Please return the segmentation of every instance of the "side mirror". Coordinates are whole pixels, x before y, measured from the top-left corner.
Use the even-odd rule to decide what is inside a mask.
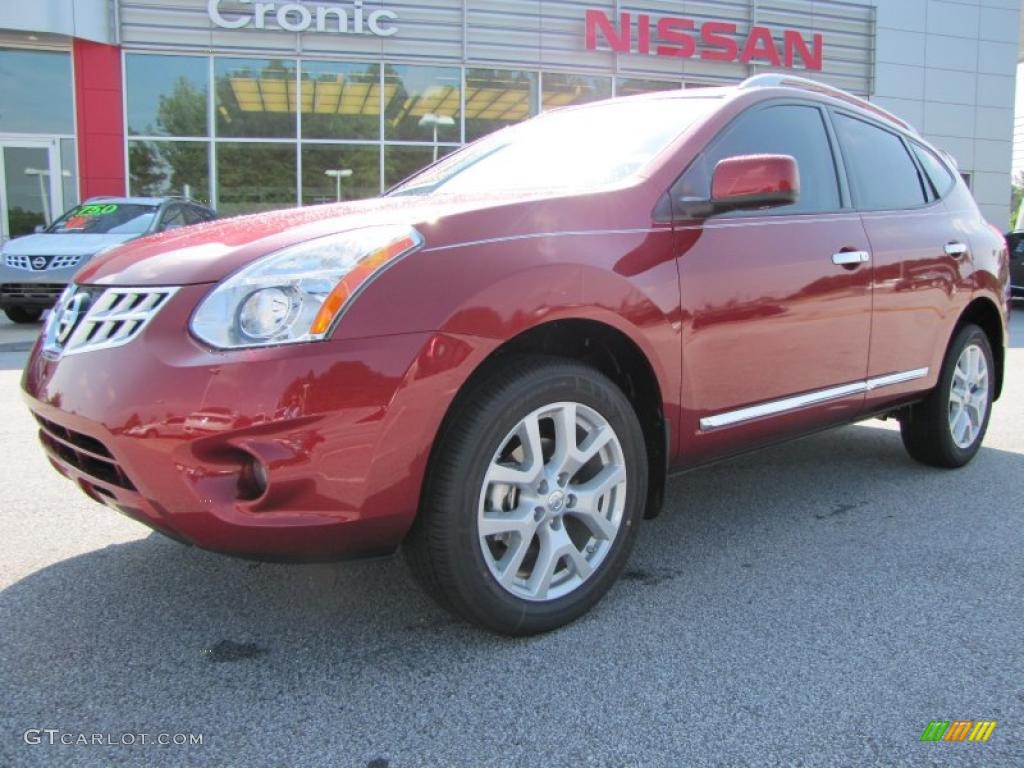
[[[799,200],[800,188],[799,170],[795,158],[785,155],[750,155],[723,159],[716,165],[713,176],[711,202],[716,214],[736,210],[747,210],[779,207],[794,204]]]
[[[705,218],[738,210],[751,210],[772,208],[795,204],[799,199],[800,180],[797,162],[793,157],[784,155],[746,155],[723,159],[717,163],[713,173],[710,200],[684,199],[680,201],[682,215],[687,218]]]
[[[34,227],[34,233],[38,234],[40,233],[44,233],[46,229],[46,226],[44,225],[39,224]]]

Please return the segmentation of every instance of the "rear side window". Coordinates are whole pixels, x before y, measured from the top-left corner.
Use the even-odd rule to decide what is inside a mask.
[[[673,189],[674,200],[710,200],[712,175],[718,162],[729,157],[757,154],[779,154],[793,156],[798,163],[801,185],[800,199],[796,204],[753,214],[764,215],[770,213],[795,214],[828,212],[840,209],[840,193],[834,158],[821,112],[816,106],[780,105],[746,112],[731,124],[689,168]]]
[[[190,225],[202,223],[208,221],[209,219],[203,210],[195,206],[187,206],[185,210],[185,217],[186,223]]]
[[[931,151],[913,142],[911,145],[933,188],[937,197],[942,198],[951,190],[955,183],[955,178],[950,170]]]
[[[835,124],[859,207],[868,210],[888,210],[918,207],[926,203],[927,199],[919,172],[901,138],[896,134],[859,119],[842,114],[836,114]]]

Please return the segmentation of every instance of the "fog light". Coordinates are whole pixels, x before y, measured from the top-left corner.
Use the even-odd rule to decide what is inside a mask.
[[[238,494],[240,499],[250,501],[262,497],[266,492],[268,484],[268,477],[266,467],[259,459],[252,457],[243,465],[238,484]]]

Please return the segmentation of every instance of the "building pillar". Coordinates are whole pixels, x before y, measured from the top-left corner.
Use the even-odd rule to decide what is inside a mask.
[[[75,38],[73,47],[80,195],[82,200],[101,195],[126,195],[126,174],[125,170],[122,61],[120,47]]]

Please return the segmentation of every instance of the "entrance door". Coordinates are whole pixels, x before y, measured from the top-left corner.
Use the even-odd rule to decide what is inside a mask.
[[[54,140],[28,140],[0,138],[0,242],[5,242],[9,239],[34,232],[37,226],[46,226],[63,213],[61,166],[59,160],[58,142]]]

